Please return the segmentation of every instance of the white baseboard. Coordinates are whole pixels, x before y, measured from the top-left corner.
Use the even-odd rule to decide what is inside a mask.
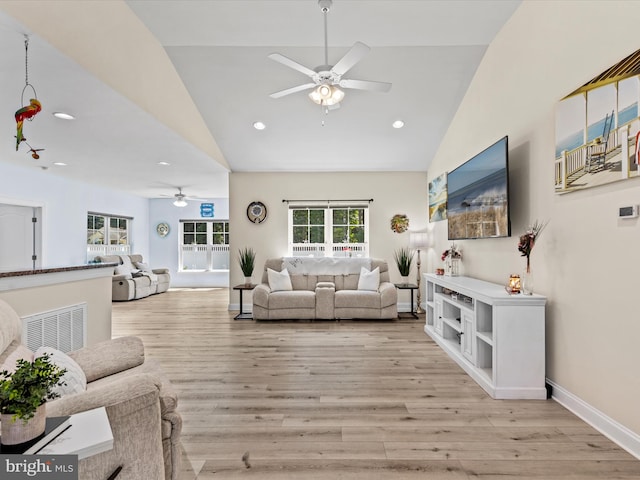
[[[403,313],[409,313],[411,305],[409,301],[405,303],[398,303],[398,312]],[[231,303],[227,306],[229,311],[238,311],[240,307],[239,303]],[[252,305],[245,303],[243,307],[243,312],[247,313],[248,312],[252,312]],[[414,310],[416,306],[414,303]]]
[[[398,312],[403,313],[409,313],[411,310],[411,303],[409,302],[398,302],[397,305]],[[414,306],[413,304],[414,310],[415,310],[418,304],[414,302]]]
[[[240,306],[239,302],[238,304],[233,303],[228,305],[228,311],[238,311],[240,310]],[[243,313],[251,313],[252,311],[252,304],[248,304],[246,302],[243,306]]]
[[[619,423],[594,407],[588,404],[580,398],[553,382],[547,379],[547,383],[552,387],[552,398],[604,435],[624,449],[636,458],[640,459],[640,436]]]

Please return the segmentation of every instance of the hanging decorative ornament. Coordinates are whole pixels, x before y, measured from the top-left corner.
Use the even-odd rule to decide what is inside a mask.
[[[42,110],[42,106],[37,97],[35,89],[29,82],[28,73],[28,49],[29,39],[28,35],[25,35],[25,86],[23,89],[21,97],[21,105],[24,105],[24,98],[25,92],[29,86],[33,93],[33,98],[30,99],[29,105],[23,106],[15,112],[15,118],[17,126],[16,141],[16,151],[18,151],[21,142],[26,141],[26,139],[23,134],[23,124],[25,120],[33,121],[33,117]],[[39,156],[36,152],[43,149],[36,150],[29,146],[33,157],[37,159]]]
[[[31,153],[32,157],[32,158],[36,159],[36,160],[40,158],[40,156],[38,152],[45,150],[46,149],[35,149],[27,142],[25,142],[29,148],[29,151],[27,152]]]

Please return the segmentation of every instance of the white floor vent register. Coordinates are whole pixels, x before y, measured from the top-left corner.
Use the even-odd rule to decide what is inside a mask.
[[[33,351],[42,346],[53,347],[63,352],[67,352],[81,348],[86,344],[87,303],[82,303],[58,309],[28,316],[22,318],[22,343]]]

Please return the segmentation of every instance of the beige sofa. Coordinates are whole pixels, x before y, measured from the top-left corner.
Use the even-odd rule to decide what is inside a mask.
[[[121,255],[99,256],[95,259],[101,263],[116,263],[117,265],[114,269],[114,276],[112,282],[112,301],[127,301],[146,297],[150,295],[167,291],[170,285],[170,275],[168,269],[164,268],[156,269],[150,269],[144,264],[142,255],[136,254],[132,255]]]
[[[178,480],[181,454],[180,439],[182,420],[177,410],[177,396],[170,383],[155,362],[145,358],[144,346],[138,337],[121,337],[68,353],[79,365],[86,376],[87,382],[86,390],[80,393],[70,393],[47,403],[47,416],[70,415],[100,407],[106,407],[114,439],[114,449],[79,460],[79,479],[88,480],[108,478],[119,465],[123,467],[118,479],[144,480]],[[21,320],[9,304],[0,299],[0,370],[14,366],[17,359],[30,352],[21,343]]]
[[[397,319],[397,290],[390,281],[387,261],[377,259],[341,258],[321,259],[281,257],[266,260],[261,283],[253,291],[253,317],[257,320],[297,319]],[[273,291],[268,282],[267,268],[279,272],[287,268],[291,281],[292,291]],[[370,271],[379,268],[380,275],[379,286],[376,291],[366,290],[357,290],[362,267]]]

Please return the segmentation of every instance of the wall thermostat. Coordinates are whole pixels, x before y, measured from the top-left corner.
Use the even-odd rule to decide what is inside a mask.
[[[638,208],[637,204],[632,206],[619,207],[619,217],[622,218],[636,218],[638,215]]]

